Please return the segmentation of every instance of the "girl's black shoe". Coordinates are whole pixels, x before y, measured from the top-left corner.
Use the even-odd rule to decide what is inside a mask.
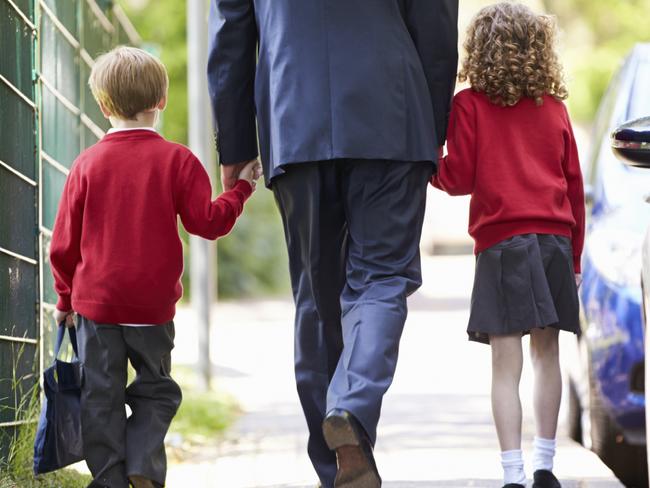
[[[538,470],[534,472],[534,479],[533,488],[561,488],[561,484],[551,471],[545,470]]]
[[[520,484],[512,483],[510,483],[505,485],[504,484],[503,488],[525,488],[525,486]]]

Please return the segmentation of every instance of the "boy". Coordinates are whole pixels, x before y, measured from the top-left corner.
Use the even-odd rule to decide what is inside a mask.
[[[114,126],[103,139],[77,157],[66,182],[52,235],[50,258],[58,297],[56,321],[71,326],[74,312],[78,313],[77,332],[83,381],[81,401],[84,456],[94,479],[89,487],[126,488],[149,488],[165,486],[166,466],[164,437],[181,401],[181,390],[170,376],[174,331],[175,302],[181,297],[182,247],[177,228],[177,214],[188,232],[213,240],[230,232],[262,171],[255,161],[244,167],[235,186],[212,201],[209,177],[196,157],[184,146],[166,141],[153,129],[159,112],[166,107],[168,79],[163,63],[140,49],[121,47],[97,58],[88,82],[102,112]],[[127,361],[131,362],[138,376],[127,388]],[[132,414],[127,420],[124,403],[129,404]]]

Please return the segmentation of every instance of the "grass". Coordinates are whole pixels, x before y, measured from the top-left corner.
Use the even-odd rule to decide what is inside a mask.
[[[236,418],[240,411],[234,399],[225,394],[213,391],[203,392],[196,387],[197,379],[194,370],[189,367],[175,367],[173,374],[176,381],[182,386],[184,398],[180,408],[170,428],[171,445],[167,449],[171,462],[180,462],[190,457],[195,450],[207,445],[214,445]],[[6,459],[0,458],[0,488],[85,488],[91,481],[91,477],[69,468],[35,477],[32,472],[33,458],[33,446],[40,407],[38,385],[33,385],[22,397],[20,404],[16,406],[16,418],[28,420],[28,424],[21,426],[11,441]],[[25,378],[12,378],[17,388],[21,388],[20,383]],[[130,371],[130,379],[135,375]]]
[[[198,378],[196,372],[191,368],[186,366],[180,367],[173,368],[172,375],[183,389],[183,401],[170,427],[168,436],[166,440],[167,453],[170,465],[181,464],[185,461],[195,459],[196,455],[205,454],[207,449],[217,447],[220,439],[228,428],[237,418],[241,411],[235,400],[225,393],[213,390],[203,391],[197,386]]]
[[[33,447],[40,407],[40,393],[34,372],[20,374],[18,369],[25,351],[24,346],[19,346],[17,351],[12,349],[12,364],[14,365],[11,378],[5,379],[11,382],[11,390],[16,392],[15,404],[10,408],[15,419],[28,422],[9,434],[3,431],[3,435],[11,435],[10,439],[2,438],[0,443],[4,444],[8,440],[9,448],[5,459],[0,457],[0,488],[85,488],[92,479],[69,468],[37,477],[33,476]]]
[[[72,469],[65,469],[35,477],[32,470],[33,462],[33,444],[37,425],[34,421],[21,427],[10,447],[9,455],[4,466],[0,470],[0,488],[84,488],[90,483],[91,478]],[[30,420],[35,418],[37,402],[34,402],[30,408]]]
[[[170,427],[170,433],[180,435],[184,440],[199,444],[212,443],[234,422],[240,412],[238,405],[233,398],[223,393],[214,390],[205,392],[200,391],[197,387],[197,381],[196,374],[192,368],[185,366],[183,367],[175,367],[172,374],[176,381],[180,384],[183,391],[183,401]]]
[[[91,481],[91,477],[77,472],[71,469],[65,469],[56,472],[34,477],[31,473],[17,476],[9,474],[0,474],[0,488],[86,488]]]
[[[35,477],[32,470],[33,462],[33,442],[36,431],[36,422],[31,422],[20,427],[10,445],[9,453],[6,460],[1,460],[0,467],[0,488],[85,488],[92,479],[71,469],[67,469]],[[30,404],[29,413],[35,412],[34,404]]]

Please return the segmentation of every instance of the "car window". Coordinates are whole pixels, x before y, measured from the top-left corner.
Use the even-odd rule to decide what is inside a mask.
[[[650,87],[650,61],[644,61],[639,63],[635,77],[634,85],[632,89],[628,110],[627,119],[632,120],[643,117],[650,116],[650,96],[648,96],[648,87]]]

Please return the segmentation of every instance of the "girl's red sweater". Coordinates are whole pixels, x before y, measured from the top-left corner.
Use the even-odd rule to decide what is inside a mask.
[[[183,251],[177,223],[178,215],[188,232],[212,239],[228,234],[253,190],[247,181],[239,181],[233,189],[212,200],[212,189],[208,175],[201,164],[187,147],[167,141],[156,133],[148,130],[133,130],[108,134],[99,142],[82,153],[74,163],[64,188],[52,236],[50,258],[58,299],[57,308],[62,311],[74,310],[90,319],[100,323],[133,323],[162,324],[174,318],[175,304],[182,294],[180,280],[183,269]]]
[[[469,222],[469,232],[475,241],[476,254],[511,236],[530,233],[563,235],[572,238],[574,271],[580,273],[580,260],[584,242],[585,210],[583,184],[577,148],[570,120],[564,103],[546,95],[541,106],[537,106],[532,98],[523,98],[513,107],[503,107],[492,103],[485,94],[466,89],[454,96],[448,132],[447,156],[439,161],[438,170],[432,181],[433,185],[452,195],[471,194]]]

